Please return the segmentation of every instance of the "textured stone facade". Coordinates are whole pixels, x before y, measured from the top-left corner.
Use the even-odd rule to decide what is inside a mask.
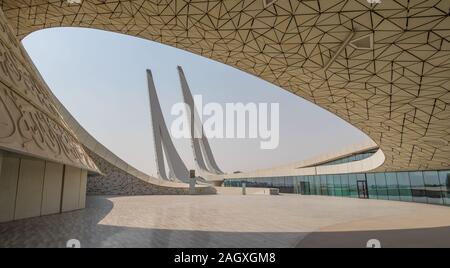
[[[378,4],[365,0],[312,0],[295,1],[279,0],[266,7],[263,0],[192,0],[161,0],[155,1],[133,0],[83,0],[80,5],[70,4],[66,1],[46,0],[0,0],[0,4],[16,36],[22,38],[37,30],[54,27],[85,27],[117,32],[148,39],[195,53],[234,67],[259,77],[326,109],[350,123],[368,135],[384,152],[386,160],[378,170],[382,171],[447,169],[450,165],[450,91],[450,31],[450,0],[408,0],[382,1]]]
[[[87,193],[89,195],[190,195],[188,184],[178,183],[171,183],[158,180],[150,177],[146,180],[134,176],[120,169],[106,161],[102,158],[87,149],[86,150],[103,174],[88,174]],[[216,190],[213,186],[197,185],[196,188],[195,194],[216,194]]]
[[[0,148],[13,152],[48,160],[55,162],[93,171],[97,171],[95,165],[87,155],[77,138],[59,113],[51,97],[50,90],[35,69],[25,50],[13,33],[2,11],[0,9]]]

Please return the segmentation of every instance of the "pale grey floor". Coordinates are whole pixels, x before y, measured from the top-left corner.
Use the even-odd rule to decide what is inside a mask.
[[[254,195],[243,196],[231,195],[218,195],[214,196],[148,196],[126,197],[88,197],[86,210],[1,224],[0,225],[0,247],[65,247],[68,239],[79,239],[82,247],[322,247],[326,246],[341,247],[364,247],[368,239],[375,238],[381,240],[383,246],[450,246],[450,232],[446,226],[450,226],[450,208],[445,207],[399,202],[326,197],[287,195],[276,196]]]

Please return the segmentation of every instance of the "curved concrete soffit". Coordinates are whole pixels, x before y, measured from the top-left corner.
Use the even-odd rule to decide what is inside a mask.
[[[198,1],[173,0],[167,1],[144,1],[140,0],[112,1],[84,0],[79,4],[71,4],[67,1],[42,0],[38,1],[0,0],[0,4],[16,36],[21,39],[30,33],[42,29],[56,27],[81,27],[98,29],[130,35],[150,40],[188,51],[234,67],[261,78],[308,100],[335,114],[364,132],[384,150],[386,161],[380,169],[386,171],[447,169],[450,165],[450,135],[448,131],[450,124],[450,96],[448,71],[450,25],[448,21],[449,0],[421,1],[400,0],[379,2],[355,0],[341,1],[320,0],[314,1],[296,1],[280,0],[267,2],[263,0],[226,1],[220,0]]]
[[[78,6],[67,1],[32,1],[0,0],[1,6],[17,37],[22,38],[33,31],[54,27],[81,27],[101,29],[144,38],[182,49],[229,65],[273,83],[334,113],[364,132],[382,148],[387,156],[383,170],[428,170],[449,168],[450,136],[448,132],[450,111],[448,85],[450,68],[447,63],[450,56],[448,48],[450,28],[448,13],[450,6],[449,0],[419,1],[400,0],[375,2],[358,0],[338,1],[323,0],[311,1],[295,1],[281,0],[268,2],[260,0],[225,1],[221,0],[195,1],[174,0],[168,1],[144,1],[140,0],[110,1],[84,0]]]

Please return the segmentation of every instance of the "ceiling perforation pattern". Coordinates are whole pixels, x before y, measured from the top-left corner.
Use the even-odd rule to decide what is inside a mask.
[[[262,78],[323,107],[351,123],[366,133],[379,145],[386,155],[386,162],[382,169],[400,170],[448,168],[450,164],[450,0],[382,0],[381,4],[370,4],[365,0],[279,0],[265,8],[262,0],[127,0],[84,0],[81,5],[69,5],[66,1],[54,0],[0,0],[1,6],[18,37],[22,38],[34,31],[52,27],[70,26],[96,28],[140,37],[170,45],[225,63]],[[357,49],[352,45],[342,46],[353,30],[353,41],[373,33],[373,49]],[[328,62],[330,67],[323,71]]]

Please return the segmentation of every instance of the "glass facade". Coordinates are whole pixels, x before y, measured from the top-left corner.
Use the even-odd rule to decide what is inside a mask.
[[[300,193],[298,189],[294,190],[294,177],[266,177],[264,178],[259,178],[237,179],[225,180],[224,185],[226,187],[242,187],[242,183],[245,182],[247,187],[266,188],[278,188],[281,193]],[[309,189],[305,185],[303,189]],[[296,185],[296,189],[300,186]],[[304,194],[309,194],[308,192]]]
[[[305,195],[316,195],[337,196],[355,198],[364,198],[399,201],[426,203],[450,206],[450,170],[445,170],[441,171],[388,172],[347,174],[304,176],[275,177],[261,178],[231,179],[224,180],[224,187],[241,187],[244,181],[248,187],[279,188],[280,193],[295,193]],[[329,162],[321,165],[339,164],[349,162],[361,160],[373,155],[376,151],[372,151],[358,154]]]
[[[281,193],[295,193],[305,195],[318,195],[335,196],[355,198],[365,198],[385,200],[414,202],[444,205],[450,206],[450,170],[444,171],[425,171],[403,172],[362,173],[354,174],[325,175],[309,176],[299,176],[260,178],[238,179],[227,179],[224,183],[224,187],[242,187],[242,182],[246,182],[248,187],[278,188]]]
[[[317,166],[323,166],[334,165],[352,162],[355,161],[359,161],[368,158],[374,154],[376,153],[376,149],[375,151],[371,151],[363,153],[351,155],[351,156],[346,157],[331,161],[320,164]]]

